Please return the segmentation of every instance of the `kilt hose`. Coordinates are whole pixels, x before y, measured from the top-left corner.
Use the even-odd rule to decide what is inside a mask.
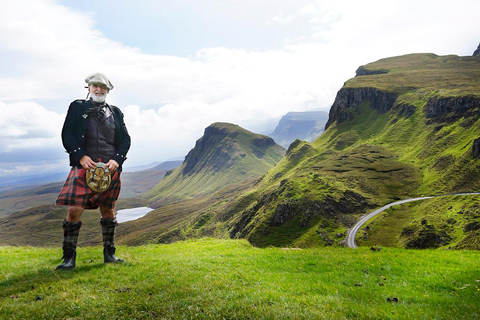
[[[63,252],[63,257],[64,261],[61,265],[57,266],[56,270],[70,270],[75,268],[76,260],[76,251],[79,232],[82,225],[81,221],[75,223],[67,222],[65,219],[62,226],[64,231],[63,236],[62,246]]]
[[[105,191],[101,193],[96,193],[89,188],[86,183],[86,171],[84,168],[72,167],[72,168],[61,191],[60,192],[56,201],[56,205],[80,207],[87,209],[96,209],[100,206],[105,206],[113,209],[120,193],[121,186],[120,173],[120,169],[115,170],[111,178],[112,180],[109,188]]]
[[[115,256],[116,249],[114,245],[114,241],[116,230],[118,223],[116,218],[101,218],[100,223],[102,227],[102,232],[104,248],[103,252],[104,254],[104,263],[119,263],[125,261],[122,259],[120,259]]]
[[[72,249],[76,249],[78,240],[79,232],[80,229],[82,225],[82,222],[80,221],[76,223],[67,222],[65,219],[62,226],[64,231],[63,236],[62,246],[63,250]]]

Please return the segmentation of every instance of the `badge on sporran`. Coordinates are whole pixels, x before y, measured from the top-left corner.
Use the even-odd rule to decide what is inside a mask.
[[[109,188],[111,181],[111,177],[110,170],[106,167],[104,163],[98,162],[95,168],[88,169],[86,172],[86,182],[88,187],[93,191],[97,193],[101,193]]]

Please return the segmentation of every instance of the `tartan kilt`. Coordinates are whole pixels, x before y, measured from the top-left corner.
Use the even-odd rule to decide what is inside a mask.
[[[86,171],[84,168],[72,167],[64,185],[61,190],[56,201],[56,205],[72,206],[85,208],[86,209],[96,209],[100,206],[105,206],[110,208],[114,208],[120,192],[121,186],[120,173],[120,169],[115,170],[111,178],[111,183],[108,189],[101,193],[96,193],[89,188],[86,183]]]

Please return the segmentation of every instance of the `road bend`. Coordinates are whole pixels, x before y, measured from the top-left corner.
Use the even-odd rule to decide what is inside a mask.
[[[351,248],[357,248],[355,239],[358,232],[363,225],[369,220],[373,217],[389,208],[393,206],[415,201],[430,199],[436,197],[446,196],[463,195],[479,195],[480,193],[456,193],[452,194],[448,194],[436,196],[429,196],[414,198],[406,199],[394,202],[386,205],[364,216],[348,231],[347,238],[347,246]]]

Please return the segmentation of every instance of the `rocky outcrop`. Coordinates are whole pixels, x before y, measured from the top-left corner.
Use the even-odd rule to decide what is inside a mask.
[[[283,224],[294,217],[300,217],[300,227],[306,227],[312,218],[321,216],[332,219],[339,219],[342,214],[351,214],[356,212],[360,212],[368,208],[368,203],[366,198],[359,194],[349,190],[346,190],[338,202],[329,196],[323,201],[311,201],[304,199],[300,200],[296,199],[287,200],[277,205],[273,216],[270,221],[270,226],[279,226]]]
[[[468,116],[468,114],[478,110],[480,106],[480,99],[473,97],[445,97],[444,98],[436,97],[431,98],[426,104],[424,108],[424,111],[427,118],[437,118],[444,115],[448,114],[453,113],[454,118],[451,120],[456,120],[460,117]]]
[[[480,43],[479,45],[475,51],[474,50],[473,56],[480,56]]]
[[[266,136],[264,136],[252,140],[253,145],[259,147],[268,147],[273,146],[275,145],[275,141],[271,138]]]
[[[422,249],[437,248],[445,245],[451,242],[451,236],[444,230],[436,228],[434,225],[428,224],[426,220],[422,220],[421,227],[404,228],[402,232],[401,237],[407,237],[408,239],[405,246],[408,249]]]
[[[384,113],[391,109],[397,97],[397,93],[384,91],[374,88],[342,88],[338,93],[330,110],[329,119],[325,127],[325,131],[334,122],[340,123],[354,118],[355,114],[358,110],[358,106],[363,102],[369,101],[371,107],[380,113]]]
[[[472,154],[474,158],[480,158],[480,138],[478,138],[474,140],[472,147]]]
[[[369,70],[364,68],[364,66],[360,66],[356,71],[356,76],[363,76],[381,74],[385,74],[389,72],[386,70]]]

